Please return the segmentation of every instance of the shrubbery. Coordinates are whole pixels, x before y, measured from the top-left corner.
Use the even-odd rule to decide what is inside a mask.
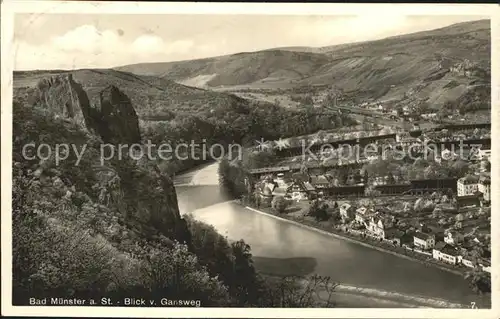
[[[313,217],[318,221],[325,221],[329,219],[328,211],[329,207],[327,203],[321,200],[317,199],[312,201],[310,206],[309,209],[308,215]]]
[[[290,203],[288,200],[281,196],[275,196],[272,201],[271,203],[271,207],[277,212],[280,214],[283,214],[286,210],[290,204]]]
[[[12,206],[13,232],[13,304],[26,305],[29,297],[67,297],[94,298],[107,297],[180,298],[201,300],[203,306],[283,306],[300,304],[297,298],[306,294],[310,300],[312,291],[303,292],[303,285],[296,282],[284,293],[277,295],[280,280],[272,283],[261,278],[254,269],[249,246],[242,241],[230,243],[210,226],[190,219],[179,219],[175,191],[168,180],[147,163],[128,161],[111,161],[103,166],[99,165],[98,138],[67,121],[55,118],[47,112],[15,104],[14,108],[13,179]],[[85,155],[78,166],[74,166],[76,158],[71,158],[55,166],[53,157],[43,161],[25,159],[20,155],[23,145],[31,142],[42,142],[52,145],[65,143],[81,145],[87,144]]]

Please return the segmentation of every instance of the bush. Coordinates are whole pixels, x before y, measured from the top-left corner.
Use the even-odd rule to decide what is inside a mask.
[[[491,274],[487,273],[488,272],[474,270],[473,271],[467,272],[465,275],[465,279],[468,280],[469,284],[474,291],[479,294],[490,293],[491,293]]]
[[[223,159],[219,164],[218,172],[219,176],[219,184],[223,192],[230,198],[239,198],[247,193],[247,188],[245,185],[245,179],[246,175],[244,170],[240,167],[231,165],[227,159]]]
[[[283,214],[289,206],[290,204],[290,202],[283,197],[281,196],[275,196],[272,201],[271,203],[271,207],[277,212],[280,214]]]
[[[318,199],[312,201],[310,206],[309,209],[308,215],[313,217],[318,221],[325,221],[329,219],[328,212],[328,205],[323,201]]]

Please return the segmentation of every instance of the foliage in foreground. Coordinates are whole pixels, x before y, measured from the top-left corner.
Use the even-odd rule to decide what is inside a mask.
[[[249,246],[242,241],[230,243],[210,226],[187,218],[190,236],[189,246],[177,241],[176,226],[163,212],[176,212],[175,192],[161,195],[162,187],[151,182],[162,181],[149,167],[125,161],[97,167],[99,139],[67,121],[58,119],[43,111],[16,105],[14,109],[13,178],[12,207],[13,231],[13,302],[17,305],[26,304],[29,297],[45,298],[49,297],[116,298],[133,296],[139,298],[198,299],[203,306],[259,306],[268,307],[291,306],[315,306],[310,301],[311,289],[307,289],[307,282],[279,280],[270,281],[260,276],[254,268]],[[21,156],[22,146],[30,142],[52,144],[73,143],[78,147],[87,144],[87,151],[77,167],[74,156],[56,166],[52,155],[43,161],[25,159]]]

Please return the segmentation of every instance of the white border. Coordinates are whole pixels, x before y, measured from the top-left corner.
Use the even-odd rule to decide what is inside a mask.
[[[474,15],[491,17],[492,37],[492,135],[495,140],[500,128],[496,123],[500,120],[498,106],[500,99],[499,81],[500,63],[500,40],[499,7],[493,4],[300,4],[226,3],[183,3],[95,2],[23,1],[3,1],[1,11],[1,39],[2,59],[1,78],[2,96],[1,113],[2,140],[1,193],[2,221],[1,225],[2,255],[2,314],[15,316],[126,317],[214,317],[227,318],[231,317],[270,318],[353,318],[357,317],[384,318],[500,318],[500,282],[499,278],[500,250],[500,231],[492,234],[492,285],[492,309],[485,310],[459,309],[326,309],[218,308],[168,308],[74,307],[12,307],[11,302],[12,275],[11,270],[11,208],[12,118],[13,20],[14,13],[51,13],[124,14],[214,14],[321,15],[353,15],[366,14],[382,16],[389,14],[414,15]],[[500,230],[500,216],[496,213],[499,203],[493,195],[492,202],[492,230]],[[500,194],[500,189],[497,182],[500,170],[497,165],[492,165],[492,194]],[[492,163],[498,163],[499,145],[492,143]]]

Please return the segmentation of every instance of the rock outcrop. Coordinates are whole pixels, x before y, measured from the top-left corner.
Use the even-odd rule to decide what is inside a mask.
[[[84,124],[87,129],[100,135],[104,142],[117,144],[122,143],[127,144],[140,142],[140,134],[137,114],[128,96],[123,93],[116,86],[108,86],[99,93],[99,99],[95,106],[91,104],[87,94],[80,84],[74,81],[71,74],[66,74],[40,80],[32,97],[32,104],[48,108],[53,112],[66,118],[70,118]]]
[[[98,104],[92,106],[90,114],[96,130],[105,142],[117,144],[118,143],[126,143],[128,144],[139,143],[141,139],[140,134],[138,117],[128,96],[122,92],[116,87],[111,85],[107,87],[99,93],[99,100]]]
[[[71,74],[70,74],[41,79],[38,83],[36,88],[29,100],[32,105],[46,108],[58,115],[67,118],[74,119],[84,124],[89,130],[92,123],[89,122],[90,118],[90,102],[88,97],[81,85],[74,81]]]
[[[115,86],[111,85],[103,89],[99,94],[99,98],[95,104],[91,105],[88,95],[79,83],[75,82],[70,73],[40,80],[30,99],[33,106],[47,109],[59,116],[80,122],[88,130],[100,136],[103,142],[114,144],[126,144],[141,143],[138,117],[129,97]],[[180,216],[175,188],[170,178],[160,172],[155,163],[142,163],[131,159],[125,156],[125,158],[111,159],[110,164],[116,172],[120,181],[118,194],[122,194],[118,199],[130,221],[138,225],[142,225],[144,234],[152,227],[169,238],[184,242],[190,246],[190,234],[185,220]]]

